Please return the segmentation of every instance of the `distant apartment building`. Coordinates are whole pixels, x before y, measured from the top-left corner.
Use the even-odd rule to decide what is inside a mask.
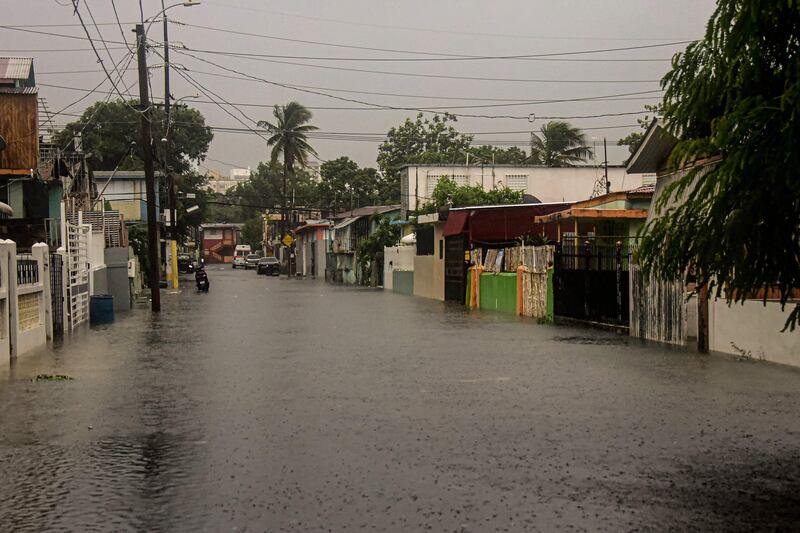
[[[239,184],[247,181],[250,177],[251,171],[250,167],[243,169],[238,169],[234,168],[229,171],[229,175],[225,177],[215,170],[209,173],[210,180],[208,185],[210,190],[216,193],[223,194],[225,193]]]
[[[604,195],[606,191],[603,185],[604,168],[597,166],[553,167],[501,165],[442,165],[420,164],[401,167],[401,201],[403,217],[430,202],[438,181],[444,176],[463,186],[480,186],[485,190],[505,186],[524,193],[526,203],[572,202],[589,199],[597,191]],[[609,188],[610,192],[634,189],[643,185],[644,176],[640,174],[627,174],[623,166],[608,166]]]

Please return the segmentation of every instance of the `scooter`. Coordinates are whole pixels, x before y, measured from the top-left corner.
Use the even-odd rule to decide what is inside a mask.
[[[199,291],[208,292],[210,285],[208,277],[202,264],[198,266],[198,267],[195,273],[195,279],[198,292]]]

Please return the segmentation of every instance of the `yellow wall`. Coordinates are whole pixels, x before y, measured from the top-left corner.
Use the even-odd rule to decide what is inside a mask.
[[[110,201],[111,207],[114,210],[118,210],[123,216],[125,221],[134,221],[141,220],[141,210],[139,201]]]

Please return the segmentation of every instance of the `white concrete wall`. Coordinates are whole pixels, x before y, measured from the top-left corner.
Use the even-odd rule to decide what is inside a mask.
[[[10,353],[11,357],[18,357],[46,344],[48,337],[52,338],[52,316],[49,271],[49,253],[47,245],[43,243],[33,244],[31,257],[38,261],[38,282],[19,286],[16,281],[17,269],[16,254],[9,257],[8,271],[10,275],[8,280],[9,294]],[[35,298],[37,313],[33,323],[22,326],[20,319],[19,301],[21,297],[26,298]]]
[[[722,300],[710,300],[709,305],[709,347],[711,351],[721,352],[795,366],[800,366],[800,333],[796,331],[792,332],[780,332],[793,304],[787,304],[786,310],[782,311],[778,302],[767,302],[765,307],[761,301],[747,301],[742,305],[734,304],[730,307]]]
[[[401,246],[387,247],[384,248],[384,289],[389,290],[393,290],[393,271],[414,271],[414,261],[416,250],[416,246],[406,245]]]
[[[412,211],[429,200],[430,194],[428,186],[429,177],[433,180],[442,176],[447,176],[459,183],[471,185],[481,185],[484,189],[489,190],[496,186],[508,185],[514,188],[521,183],[519,178],[509,178],[509,176],[524,176],[525,192],[534,196],[544,203],[587,200],[591,195],[597,181],[603,174],[602,168],[587,166],[552,168],[548,167],[480,166],[462,166],[413,166],[405,168],[401,177],[401,200],[405,208]],[[610,167],[608,170],[611,192],[637,188],[642,185],[644,174],[626,174],[624,167]]]
[[[11,258],[16,256],[16,246],[13,241],[0,239],[0,361],[9,361],[11,356],[10,341],[10,325],[9,320],[10,298],[11,292],[9,288],[9,284],[12,279],[9,275],[11,262]]]

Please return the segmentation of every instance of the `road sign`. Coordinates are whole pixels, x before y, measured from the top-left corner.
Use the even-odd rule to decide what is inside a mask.
[[[283,238],[282,242],[285,246],[290,247],[291,247],[294,242],[294,240],[292,236],[288,234]]]

